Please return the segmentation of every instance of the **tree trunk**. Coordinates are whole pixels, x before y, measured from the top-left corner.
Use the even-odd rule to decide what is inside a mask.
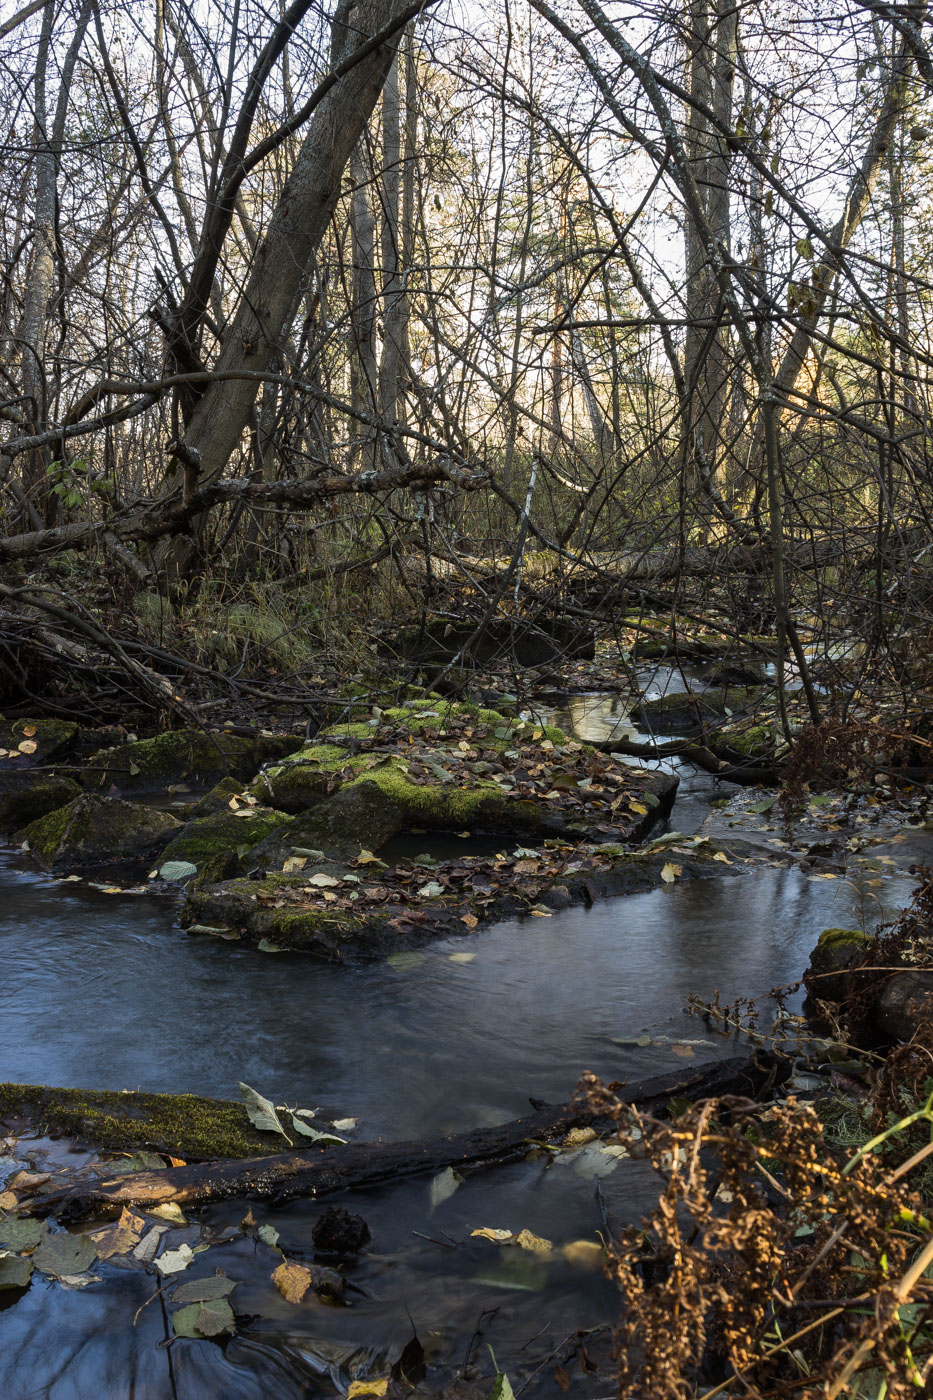
[[[216,367],[219,372],[265,372],[282,338],[339,196],[341,177],[379,97],[394,51],[394,41],[387,41],[363,58],[329,91],[315,111],[292,170],[256,254],[244,293],[229,325]],[[239,443],[256,396],[257,382],[231,378],[211,381],[197,405],[185,436],[185,447],[203,484],[219,478]],[[342,0],[333,23],[332,62],[342,61],[395,18],[402,8],[401,0],[361,0],[354,6],[352,27],[348,22],[350,4]],[[176,540],[160,560],[169,582],[183,574],[191,557],[192,541]],[[167,485],[177,490],[180,467]]]

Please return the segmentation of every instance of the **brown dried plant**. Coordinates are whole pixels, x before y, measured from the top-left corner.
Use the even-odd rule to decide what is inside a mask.
[[[625,1298],[617,1345],[620,1400],[711,1400],[717,1396],[764,1400],[774,1397],[820,1400],[852,1395],[892,1400],[924,1393],[933,1363],[933,1281],[926,1276],[933,1259],[933,1227],[906,1183],[910,1170],[933,1151],[931,1143],[907,1163],[892,1168],[874,1152],[880,1141],[897,1135],[897,1124],[847,1161],[828,1145],[815,1110],[792,1099],[765,1109],[744,1099],[712,1100],[688,1107],[672,1122],[646,1117],[621,1102],[593,1076],[582,1085],[592,1107],[612,1116],[629,1151],[645,1154],[662,1181],[658,1204],[641,1227],[628,1227],[609,1249],[609,1267]],[[933,1097],[913,1116],[933,1123]]]

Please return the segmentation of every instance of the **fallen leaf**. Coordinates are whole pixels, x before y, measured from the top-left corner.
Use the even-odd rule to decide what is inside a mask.
[[[92,1233],[91,1236],[97,1247],[98,1258],[104,1260],[114,1255],[122,1255],[134,1249],[139,1242],[146,1224],[143,1218],[124,1208],[119,1219],[115,1225]]]
[[[47,1233],[40,1242],[32,1257],[36,1268],[47,1274],[71,1276],[84,1273],[98,1256],[94,1241],[87,1235],[73,1235],[66,1233]]]
[[[166,862],[159,869],[159,877],[166,881],[173,882],[189,878],[197,873],[197,866],[190,862],[180,860]]]
[[[695,1053],[691,1045],[680,1043],[675,1043],[670,1046],[672,1054],[681,1058],[695,1058]]]
[[[436,881],[430,881],[416,891],[421,898],[437,898],[443,895],[445,891],[444,886]]]
[[[479,919],[471,913],[461,916],[461,920],[468,928],[472,929],[478,927]]]
[[[398,971],[410,970],[419,966],[425,961],[424,955],[415,951],[407,952],[403,951],[389,955],[386,961],[389,966]]]
[[[212,1298],[202,1302],[196,1302],[180,1309],[172,1315],[173,1331],[177,1337],[196,1339],[213,1337],[233,1333],[235,1329],[235,1320],[231,1305],[223,1298]]]
[[[313,1276],[310,1270],[301,1264],[287,1261],[283,1261],[272,1274],[272,1278],[281,1294],[286,1301],[295,1304],[300,1303],[310,1288]]]
[[[338,886],[342,883],[341,880],[323,872],[319,872],[309,878],[308,883],[311,886],[317,888],[330,888]]]
[[[343,1132],[349,1132],[355,1130],[358,1123],[358,1119],[354,1117],[347,1117],[349,1118],[339,1119],[334,1121],[333,1126],[336,1130]]]
[[[245,1083],[238,1081],[245,1104],[248,1117],[253,1126],[262,1131],[276,1132],[287,1139],[287,1136],[273,1104]]]
[[[293,855],[286,858],[282,868],[284,873],[288,874],[298,872],[304,869],[307,863],[307,857]]]
[[[19,753],[30,755],[36,752],[38,746],[34,740],[26,739],[17,745]]]
[[[167,1230],[169,1226],[161,1225],[153,1225],[147,1232],[133,1250],[133,1257],[142,1262],[147,1263],[153,1260],[162,1236]]]
[[[356,1381],[352,1382],[347,1392],[347,1400],[352,1400],[356,1397],[370,1396],[379,1397],[386,1397],[389,1381],[389,1376],[368,1381]]]
[[[361,849],[359,856],[355,859],[358,865],[369,865],[374,864],[385,869],[385,863],[372,852],[366,849]]]
[[[0,1222],[0,1245],[12,1250],[19,1251],[33,1248],[38,1245],[48,1229],[46,1222],[33,1219],[13,1219]]]
[[[258,1227],[257,1236],[260,1240],[271,1248],[275,1247],[280,1237],[279,1232],[272,1226],[267,1224]]]
[[[10,1191],[4,1191],[0,1193],[0,1209],[5,1210],[14,1210],[18,1203],[18,1198],[14,1192]]]
[[[729,865],[734,864],[726,855],[723,851],[718,851],[713,854],[712,860]]]
[[[36,727],[31,724],[23,725],[22,733],[25,738],[31,738],[35,736],[37,732]]]
[[[682,867],[668,861],[663,867],[661,871],[661,879],[666,883],[673,883],[677,876],[682,875]]]
[[[199,1280],[193,1280],[176,1288],[173,1294],[173,1301],[181,1303],[205,1302],[226,1297],[237,1285],[235,1281],[222,1274],[216,1274]]]
[[[542,1237],[537,1236],[528,1229],[522,1229],[515,1238],[515,1243],[520,1247],[532,1253],[542,1256],[550,1256],[554,1250],[552,1242]]]
[[[563,1146],[568,1147],[579,1147],[595,1140],[598,1136],[594,1129],[590,1127],[576,1127],[569,1131],[563,1141]]]
[[[430,1185],[430,1207],[432,1211],[454,1194],[461,1183],[463,1178],[449,1166],[433,1178]]]
[[[604,1262],[604,1251],[602,1245],[595,1241],[585,1240],[576,1240],[563,1245],[560,1252],[569,1264],[595,1270],[601,1268]]]
[[[175,1224],[183,1225],[187,1223],[186,1219],[179,1205],[173,1201],[166,1204],[157,1206],[147,1210],[147,1214],[156,1216]]]
[[[630,810],[640,815],[647,815],[649,809],[644,805],[630,798],[628,801],[628,805]]]
[[[496,1243],[507,1243],[512,1241],[514,1237],[512,1231],[506,1229],[502,1229],[491,1227],[481,1227],[471,1231],[471,1236],[484,1238]]]
[[[166,1251],[155,1260],[155,1266],[164,1277],[182,1271],[191,1265],[195,1257],[194,1251],[188,1244],[182,1243],[177,1249]]]
[[[493,1387],[489,1394],[488,1400],[515,1400],[514,1393],[507,1375],[503,1373],[497,1373]]]

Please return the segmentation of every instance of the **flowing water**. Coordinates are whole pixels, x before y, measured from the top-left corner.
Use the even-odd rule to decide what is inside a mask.
[[[797,978],[822,927],[852,923],[855,892],[846,882],[765,865],[732,877],[693,881],[435,942],[398,969],[385,965],[331,966],[182,933],[169,899],[112,893],[34,874],[12,855],[0,860],[0,1076],[5,1080],[195,1092],[233,1098],[240,1078],[276,1100],[359,1118],[359,1139],[422,1137],[505,1121],[527,1112],[529,1096],[562,1102],[584,1069],[629,1080],[736,1051],[683,1010],[689,994],[751,995]],[[419,1394],[438,1394],[458,1371],[475,1377],[463,1397],[488,1394],[494,1369],[486,1344],[526,1396],[561,1395],[554,1365],[565,1360],[576,1392],[596,1398],[613,1394],[608,1340],[619,1302],[608,1280],[556,1254],[550,1262],[470,1236],[476,1227],[527,1228],[560,1246],[617,1224],[637,1219],[653,1200],[651,1174],[641,1161],[624,1161],[595,1188],[592,1159],[543,1156],[468,1176],[446,1200],[432,1199],[431,1182],[416,1178],[346,1198],[371,1226],[373,1242],[349,1269],[348,1307],[286,1303],[268,1281],[279,1256],[243,1234],[211,1249],[186,1277],[220,1268],[236,1280],[237,1336],[221,1343],[181,1341],[165,1348],[166,1318],[152,1275],[119,1267],[120,1260],[94,1266],[100,1281],[73,1293],[37,1274],[25,1295],[0,1293],[0,1394],[7,1400],[244,1400],[344,1395],[353,1376],[386,1376],[415,1329],[430,1368]],[[313,1256],[310,1232],[322,1206],[308,1199],[276,1208],[254,1204],[257,1221],[274,1224],[290,1257]],[[617,697],[576,697],[564,711],[582,737],[600,737],[627,717]],[[247,1202],[212,1207],[177,1238],[195,1240],[241,1221]],[[679,802],[671,824],[682,830],[715,794],[701,785]],[[892,909],[904,902],[910,882],[891,876],[874,892]],[[581,1364],[581,1337],[592,1366]]]

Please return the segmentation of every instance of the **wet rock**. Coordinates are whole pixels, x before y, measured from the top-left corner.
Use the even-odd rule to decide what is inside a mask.
[[[810,996],[824,1001],[839,1002],[846,997],[849,981],[848,970],[863,951],[870,939],[868,935],[860,930],[840,928],[828,928],[822,932],[816,946],[811,953],[808,969],[804,976],[804,983]]]
[[[334,790],[335,780],[327,773],[304,763],[268,767],[251,783],[248,792],[265,804],[287,813],[298,814],[316,806]]]
[[[760,698],[761,691],[751,691],[743,687],[668,694],[656,699],[640,701],[636,712],[639,725],[656,733],[667,734],[695,734],[725,718],[743,713],[754,707]]]
[[[170,840],[161,855],[162,861],[186,861],[196,865],[199,878],[216,881],[230,878],[237,874],[256,846],[274,831],[286,831],[292,819],[283,813],[243,804],[233,811],[227,805],[224,810],[191,821]]]
[[[404,826],[403,812],[397,803],[375,782],[363,780],[344,787],[319,803],[313,810],[291,820],[280,816],[278,827],[252,849],[251,864],[281,870],[286,859],[296,851],[321,850],[329,860],[341,860],[358,856],[361,849],[376,851]]]
[[[893,1039],[907,1041],[913,1036],[920,1026],[933,1020],[933,972],[918,970],[907,970],[893,974],[885,985],[873,1014],[873,1020],[880,1031]]]
[[[178,820],[167,813],[142,805],[94,795],[85,794],[34,822],[18,833],[17,840],[28,841],[31,853],[44,868],[55,872],[82,869],[98,865],[141,858],[162,846],[180,827]]]
[[[5,751],[0,760],[0,767],[34,767],[62,757],[74,748],[78,740],[79,730],[77,724],[65,720],[41,719],[19,719],[0,723],[0,749]]]
[[[230,798],[243,796],[244,790],[243,783],[234,778],[228,777],[221,780],[188,809],[191,818],[198,818],[212,815],[229,810]]]
[[[566,885],[557,885],[546,891],[542,897],[541,902],[553,910],[558,910],[570,907],[573,903],[573,898]]]
[[[65,805],[80,794],[81,790],[77,783],[66,777],[27,769],[17,769],[0,765],[0,832],[6,834],[20,829],[48,813]]]
[[[243,780],[251,778],[262,764],[294,749],[295,736],[269,736],[261,734],[249,738],[221,731],[210,733],[194,730],[177,730],[102,751],[93,756],[83,780],[85,787],[107,790],[114,786],[122,792],[150,792],[181,781],[202,784],[228,776]]]
[[[367,1222],[360,1215],[352,1213],[339,1206],[330,1206],[318,1219],[312,1229],[312,1239],[316,1249],[322,1253],[345,1255],[357,1254],[372,1238]]]
[[[764,669],[760,663],[744,662],[723,662],[715,667],[706,678],[709,685],[723,687],[748,686],[762,686],[764,679]]]

